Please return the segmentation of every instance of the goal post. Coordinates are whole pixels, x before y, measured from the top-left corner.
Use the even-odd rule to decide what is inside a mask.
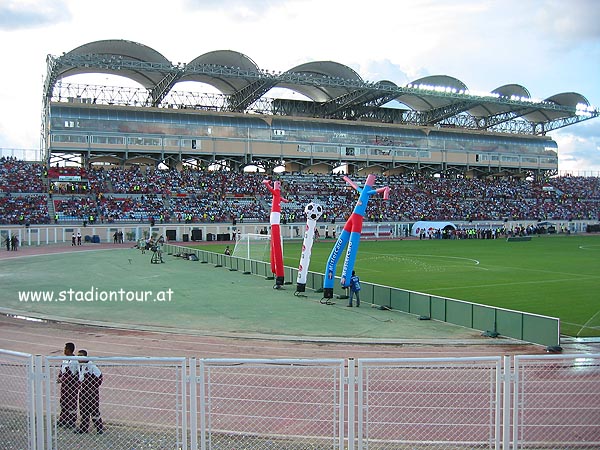
[[[242,233],[236,241],[236,242],[232,256],[250,260],[266,262],[270,262],[270,241],[271,237],[270,235],[249,233]],[[282,246],[283,244],[283,238],[282,240]]]

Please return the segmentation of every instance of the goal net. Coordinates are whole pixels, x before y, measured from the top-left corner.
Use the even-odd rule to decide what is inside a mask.
[[[266,262],[270,261],[270,241],[271,235],[259,234],[245,233],[240,235],[239,239],[236,242],[232,256],[252,260]]]

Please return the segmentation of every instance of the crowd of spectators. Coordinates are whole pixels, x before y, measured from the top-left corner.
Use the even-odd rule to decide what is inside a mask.
[[[50,219],[48,211],[47,198],[46,194],[28,195],[11,194],[0,198],[0,224],[17,224],[21,225],[38,224],[45,224],[50,223]]]
[[[137,166],[127,169],[102,169],[52,168],[48,173],[42,165],[9,158],[0,158],[0,197],[0,222],[5,223],[40,223],[82,220],[110,223],[122,221],[190,222],[205,223],[256,221],[265,222],[269,220],[271,195],[262,184],[266,174],[186,169],[180,170],[162,170]],[[477,179],[395,175],[376,177],[376,187],[390,186],[389,201],[378,195],[371,196],[365,216],[366,221],[397,221],[410,222],[418,220],[452,221],[507,220],[600,220],[600,177],[555,177],[540,181],[510,178]],[[282,222],[304,222],[304,206],[312,201],[322,204],[325,210],[321,220],[326,222],[345,221],[354,208],[359,194],[339,175],[282,174],[274,176],[282,183],[282,195],[288,202],[282,204]],[[49,214],[46,195],[51,197],[54,210]],[[364,177],[350,177],[357,185],[364,183]]]
[[[86,196],[70,196],[67,198],[53,200],[55,215],[52,220],[56,223],[60,221],[86,220],[91,215],[96,215],[97,205],[95,200]]]
[[[0,224],[18,224],[25,225],[33,223],[49,223],[50,219],[48,214],[47,195],[47,188],[43,180],[45,174],[45,168],[42,164],[27,162],[11,157],[0,157]]]
[[[44,167],[42,164],[28,162],[16,159],[13,157],[0,157],[0,193],[47,193],[47,188],[43,181]]]
[[[137,221],[141,222],[149,220],[151,218],[159,218],[163,222],[170,222],[170,216],[165,204],[162,196],[158,195],[142,195],[138,197],[125,197],[112,195],[102,196],[98,199],[96,217],[94,220],[98,220],[102,223],[106,222],[111,223],[122,220]]]

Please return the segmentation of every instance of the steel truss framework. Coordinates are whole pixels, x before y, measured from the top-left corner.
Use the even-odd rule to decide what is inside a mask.
[[[443,91],[438,86],[414,87],[402,87],[383,82],[373,83],[360,80],[344,79],[310,73],[292,72],[274,73],[267,70],[252,70],[209,64],[176,65],[132,60],[116,56],[68,54],[57,58],[49,56],[47,62],[48,73],[45,83],[45,99],[50,100],[54,95],[54,89],[61,73],[68,68],[83,68],[90,72],[96,71],[118,73],[128,71],[159,73],[163,77],[158,84],[135,95],[140,106],[160,107],[173,87],[183,76],[198,75],[222,79],[242,79],[250,82],[245,87],[227,96],[221,110],[231,112],[247,112],[272,88],[279,85],[342,88],[345,93],[326,102],[314,103],[314,117],[351,119],[356,120],[366,117],[373,117],[373,110],[394,99],[407,95],[423,98],[443,99],[444,106],[420,112],[412,111],[403,114],[404,123],[412,125],[432,125],[442,123],[466,128],[491,131],[536,134],[541,134],[596,117],[600,114],[597,109],[587,110],[583,113],[574,105],[567,105],[550,102],[534,102],[526,100]],[[468,120],[460,116],[468,110],[480,105],[501,105],[506,111]],[[525,115],[540,111],[548,119],[535,122],[522,119]],[[294,113],[293,109],[287,108],[287,114]],[[524,124],[515,122],[529,122]]]
[[[274,72],[215,64],[192,63],[188,64],[143,61],[117,55],[68,53],[59,57],[47,56],[47,74],[44,85],[44,105],[42,131],[42,142],[48,143],[48,122],[51,103],[79,99],[85,103],[155,108],[191,109],[209,111],[330,119],[461,129],[485,132],[538,135],[599,116],[599,110],[590,108],[586,99],[578,94],[562,94],[562,102],[545,101],[537,102],[527,98],[501,95],[479,95],[433,85],[410,85],[402,87],[389,82],[373,82],[335,77],[307,71]],[[125,75],[131,73],[141,74],[156,82],[148,82],[146,88],[131,88],[63,83],[62,78],[72,73],[106,73]],[[177,82],[188,77],[201,77],[228,82],[233,86],[237,79],[243,87],[221,95],[177,91],[173,89]],[[300,92],[306,87],[338,94],[325,101],[304,101],[265,98],[265,94],[274,87],[283,87]],[[148,157],[171,164],[175,160],[207,164],[215,162],[215,155],[200,156],[196,153],[188,155],[133,155],[139,157]],[[417,109],[383,107],[391,101],[404,98],[415,99],[431,107]],[[399,167],[417,171],[465,171],[464,167],[439,166],[431,167],[414,164],[398,163]],[[251,163],[267,168],[279,163],[274,159],[265,159]],[[502,168],[478,168],[474,169],[496,174],[505,172]],[[326,161],[334,168],[343,161]],[[315,161],[298,160],[304,166]],[[250,162],[235,160],[235,166]],[[358,165],[369,167],[369,161],[364,161]],[[54,158],[71,158],[65,153]],[[114,154],[119,159],[132,155]],[[475,110],[488,113],[474,115]]]

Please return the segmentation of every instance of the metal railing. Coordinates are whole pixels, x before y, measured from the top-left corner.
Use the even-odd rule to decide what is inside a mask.
[[[276,448],[280,450],[302,448],[336,449],[344,450],[344,359],[320,360],[296,359],[284,360],[200,359],[199,364],[199,407],[200,449],[233,448],[269,449]]]
[[[560,355],[518,356],[514,358],[513,430],[512,449],[542,448],[579,449],[600,449],[600,354],[592,355]]]
[[[262,450],[330,449],[334,450],[461,449],[600,449],[600,354],[549,355],[501,357],[363,359],[223,359],[119,357],[88,359],[102,372],[103,382],[98,387],[102,434],[98,434],[98,417],[93,414],[87,432],[77,433],[86,415],[87,393],[82,376],[77,388],[77,428],[59,427],[61,389],[56,381],[60,370],[73,363],[78,374],[89,364],[79,358],[46,357],[0,350],[0,440],[2,447],[36,450],[131,448],[210,450],[239,448]]]
[[[34,381],[34,362],[33,355],[5,350],[0,350],[0,442],[3,448],[27,448],[32,449],[37,447],[37,431],[35,414],[38,405],[35,404],[34,389],[37,385]]]
[[[411,449],[427,442],[427,449],[465,448],[474,449],[499,449],[501,442],[501,427],[502,357],[481,357],[477,358],[454,358],[366,359],[358,360],[358,449],[372,448],[371,443],[376,442],[378,449],[397,449],[399,444]]]
[[[45,410],[47,437],[47,449],[95,448],[96,443],[102,442],[102,448],[109,443],[116,448],[145,448],[150,442],[165,448],[186,450],[188,441],[187,410],[187,362],[185,358],[113,357],[104,358],[84,358],[46,357],[44,370],[45,390]],[[56,381],[62,367],[72,361],[81,370],[89,360],[102,372],[102,384],[98,386],[100,415],[96,416],[88,405],[91,399],[83,384],[83,377],[79,374],[77,390],[79,419],[74,427],[59,424],[61,389]]]

